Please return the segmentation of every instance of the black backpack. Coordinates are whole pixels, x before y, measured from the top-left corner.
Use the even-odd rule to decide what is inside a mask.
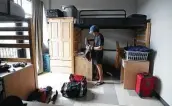
[[[87,92],[87,82],[86,77],[79,75],[77,75],[71,74],[69,78],[70,82],[64,83],[61,89],[62,96],[69,98],[76,98],[85,96]]]
[[[64,14],[61,10],[57,9],[51,9],[47,10],[47,18],[51,18],[64,17]]]
[[[61,89],[62,96],[69,98],[74,98],[79,96],[81,87],[81,84],[76,82],[66,82],[68,83],[64,83]]]

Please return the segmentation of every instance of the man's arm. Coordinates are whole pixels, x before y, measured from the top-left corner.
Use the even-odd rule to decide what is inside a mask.
[[[98,46],[100,47],[94,47],[94,50],[103,50],[103,46]]]
[[[85,38],[85,43],[86,45],[90,45],[92,41],[93,43],[94,41],[94,39],[91,39]]]

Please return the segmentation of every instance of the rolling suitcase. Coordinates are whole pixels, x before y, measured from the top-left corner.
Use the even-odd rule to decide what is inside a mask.
[[[151,76],[147,73],[141,73],[137,75],[136,87],[135,91],[136,89],[137,94],[141,97],[152,97],[154,93],[155,84],[156,78],[152,76]]]

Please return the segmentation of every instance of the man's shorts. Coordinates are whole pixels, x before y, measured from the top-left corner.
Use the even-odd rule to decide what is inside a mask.
[[[92,58],[93,62],[95,65],[100,64],[102,64],[103,58],[103,51],[94,51],[93,57]]]

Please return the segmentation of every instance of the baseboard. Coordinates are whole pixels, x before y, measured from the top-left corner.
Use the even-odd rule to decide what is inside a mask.
[[[156,91],[155,96],[158,100],[160,100],[161,103],[165,106],[171,106],[159,95]]]

